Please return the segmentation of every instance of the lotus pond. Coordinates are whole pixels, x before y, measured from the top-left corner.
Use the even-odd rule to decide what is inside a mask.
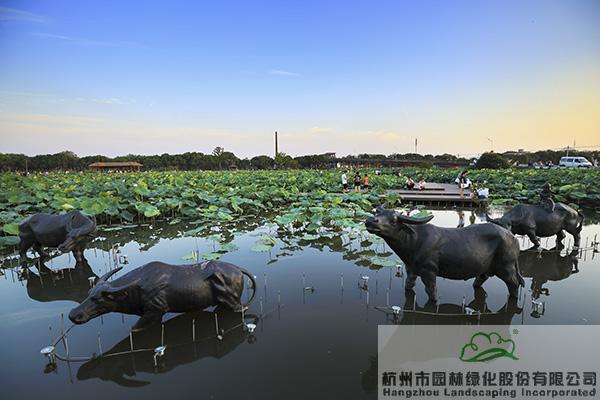
[[[482,290],[474,291],[469,282],[438,279],[439,310],[426,309],[426,296],[422,282],[417,281],[416,296],[405,295],[403,266],[382,241],[364,231],[361,221],[369,212],[368,197],[320,195],[330,202],[320,207],[309,203],[302,209],[302,195],[298,195],[298,205],[275,215],[264,202],[264,214],[259,218],[246,212],[249,206],[263,210],[257,203],[236,204],[243,210],[235,214],[215,209],[230,216],[210,225],[205,218],[182,218],[184,207],[168,221],[151,221],[151,216],[132,224],[116,224],[100,227],[99,236],[84,253],[88,263],[77,264],[68,254],[58,255],[40,266],[31,254],[29,270],[20,269],[7,246],[0,279],[0,337],[4,338],[1,372],[4,399],[40,398],[106,398],[159,399],[175,395],[185,398],[245,398],[249,399],[312,398],[375,399],[377,380],[377,324],[598,324],[597,283],[600,279],[599,256],[592,251],[522,251],[520,262],[526,284],[517,306],[507,306],[507,289],[498,278],[489,279]],[[55,348],[62,357],[68,350],[72,361],[49,365],[39,351],[60,335],[61,317],[87,295],[90,277],[99,276],[119,264],[126,271],[154,260],[177,264],[217,258],[243,266],[257,276],[258,294],[245,316],[245,322],[258,325],[252,334],[241,327],[242,315],[218,309],[189,314],[166,315],[163,325],[133,335],[133,354],[128,330],[138,317],[111,313],[70,330],[67,343],[60,341]],[[483,210],[433,210],[435,225],[448,226],[482,222]],[[600,231],[600,225],[593,223],[594,213],[588,213],[581,244],[588,245]],[[388,305],[402,306],[403,312],[394,318],[379,309]],[[166,353],[155,362],[153,348],[165,343]],[[463,305],[482,312],[481,316],[465,314]],[[219,341],[215,328],[215,315],[224,333]],[[554,248],[554,238],[541,241],[546,249]],[[544,310],[533,307],[532,297],[545,304]],[[243,198],[252,200],[253,194],[246,193]],[[524,250],[530,245],[525,240],[521,241]],[[489,211],[498,216],[501,208]],[[71,325],[65,317],[64,330]]]
[[[372,190],[368,193],[356,194],[341,194],[340,173],[336,171],[300,170],[286,171],[257,171],[151,172],[130,174],[64,173],[35,174],[26,177],[8,173],[0,174],[0,247],[14,246],[18,241],[18,223],[28,215],[37,212],[58,212],[78,209],[86,214],[96,216],[100,224],[153,221],[168,219],[174,224],[182,220],[195,220],[201,223],[218,223],[261,215],[270,214],[278,225],[292,224],[314,234],[324,226],[343,225],[361,218],[375,206],[381,204],[398,205],[398,195],[388,191],[401,187],[407,176],[422,178],[429,182],[453,182],[457,173],[455,169],[402,169],[402,176],[388,175],[375,176],[373,171],[360,171],[369,173]],[[472,170],[469,177],[476,185],[490,187],[492,204],[510,204],[536,201],[541,185],[548,180],[554,186],[557,200],[576,206],[600,207],[600,169],[580,170],[555,169],[551,170],[510,169],[506,170]]]

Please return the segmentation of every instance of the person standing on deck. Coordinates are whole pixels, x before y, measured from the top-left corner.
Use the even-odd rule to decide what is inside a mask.
[[[364,177],[363,178],[363,188],[366,192],[369,188],[369,181],[368,174],[365,173]]]
[[[354,177],[354,186],[355,192],[360,193],[361,189],[361,177],[359,172],[357,171]]]
[[[464,190],[467,186],[468,179],[467,176],[466,177],[468,171],[466,169],[459,174],[458,178],[458,183],[460,190],[460,197],[463,198],[464,196]]]
[[[344,171],[341,177],[341,180],[343,188],[343,193],[346,193],[348,190],[348,184],[347,175],[347,171]]]

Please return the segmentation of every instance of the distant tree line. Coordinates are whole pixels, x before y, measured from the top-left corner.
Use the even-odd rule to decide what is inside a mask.
[[[234,153],[226,151],[221,147],[217,147],[209,154],[198,152],[188,152],[180,154],[140,155],[131,154],[112,158],[100,155],[80,157],[70,151],[32,156],[21,154],[0,153],[0,171],[21,171],[86,170],[90,164],[97,162],[124,161],[136,161],[142,163],[145,170],[166,170],[171,169],[194,170],[257,169],[331,168],[338,163],[354,163],[364,160],[374,167],[380,159],[382,163],[393,160],[418,161],[420,166],[429,166],[441,161],[470,163],[470,159],[448,154],[437,155],[408,153],[404,154],[365,154],[353,155],[337,158],[334,153],[307,155],[293,157],[280,152],[275,158],[265,155],[260,155],[250,158],[239,159]],[[494,153],[492,164],[501,167],[516,163],[525,164],[536,162],[552,162],[557,165],[561,157],[565,155],[565,151],[546,150],[529,153],[519,152]],[[600,158],[600,151],[570,151],[570,155],[587,157],[590,161]],[[485,155],[486,162],[490,160],[490,155]]]

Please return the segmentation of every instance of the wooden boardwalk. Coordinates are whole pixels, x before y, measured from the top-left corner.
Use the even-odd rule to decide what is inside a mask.
[[[398,190],[390,190],[390,192],[399,194],[403,203],[418,205],[449,206],[472,207],[478,207],[486,203],[486,200],[481,200],[476,198],[470,188],[464,190],[463,197],[460,196],[460,190],[456,184],[434,183],[427,183],[424,190],[417,189],[413,190],[400,189]]]

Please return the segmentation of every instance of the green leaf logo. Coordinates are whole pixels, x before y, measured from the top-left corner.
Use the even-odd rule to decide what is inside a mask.
[[[492,332],[488,334],[483,332],[477,332],[471,337],[470,342],[463,346],[459,359],[465,362],[488,362],[498,358],[504,357],[515,360],[519,359],[514,355],[515,347],[515,342],[511,339],[504,340],[498,332]]]

